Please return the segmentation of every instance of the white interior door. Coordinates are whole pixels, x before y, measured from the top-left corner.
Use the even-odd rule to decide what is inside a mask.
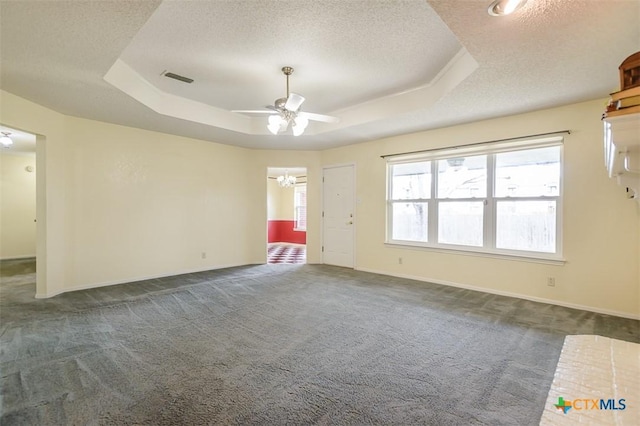
[[[354,267],[354,246],[355,202],[354,169],[353,165],[325,168],[323,172],[323,263],[352,268]]]

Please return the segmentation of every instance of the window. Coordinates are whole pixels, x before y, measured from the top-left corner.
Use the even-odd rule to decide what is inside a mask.
[[[487,155],[441,159],[437,161],[437,192],[438,242],[442,243],[483,247],[483,202],[477,198],[485,198],[487,193]]]
[[[295,222],[294,229],[300,231],[306,231],[306,219],[307,215],[306,198],[306,184],[299,184],[294,187],[294,216]]]
[[[543,140],[481,145],[429,152],[407,158],[397,157],[388,161],[387,232],[387,243],[453,249],[556,259],[560,257],[561,151],[562,138],[554,137]]]
[[[392,240],[417,241],[428,242],[427,233],[428,203],[431,189],[431,162],[416,162],[418,163],[399,164],[392,166],[391,171],[392,176],[391,183],[392,187],[391,194],[391,206],[393,222],[392,235]]]

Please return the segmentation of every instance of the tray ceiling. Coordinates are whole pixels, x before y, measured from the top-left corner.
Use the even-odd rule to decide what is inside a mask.
[[[460,0],[352,1],[303,0],[299,1],[201,1],[19,2],[2,0],[0,6],[2,46],[0,72],[2,89],[69,115],[98,120],[245,147],[267,149],[322,149],[405,133],[485,119],[603,97],[617,89],[617,66],[640,46],[640,3],[634,0],[592,1],[530,0],[518,14],[503,18],[490,17],[486,12],[489,2]],[[294,66],[290,90],[306,97],[302,110],[341,117],[338,124],[312,123],[302,137],[288,134],[272,135],[266,131],[266,118],[232,113],[232,109],[260,109],[285,94],[285,81],[280,69],[284,65]],[[194,79],[190,85],[162,76],[166,70]]]

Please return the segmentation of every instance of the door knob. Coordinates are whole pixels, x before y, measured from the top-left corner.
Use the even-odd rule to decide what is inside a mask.
[[[352,225],[353,223],[353,221],[349,221],[348,223],[347,221],[347,224]]]

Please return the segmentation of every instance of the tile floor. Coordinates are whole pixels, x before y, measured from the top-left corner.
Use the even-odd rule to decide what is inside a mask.
[[[278,264],[282,263],[287,264],[302,264],[306,263],[306,246],[282,243],[269,244],[268,251],[268,264]]]

